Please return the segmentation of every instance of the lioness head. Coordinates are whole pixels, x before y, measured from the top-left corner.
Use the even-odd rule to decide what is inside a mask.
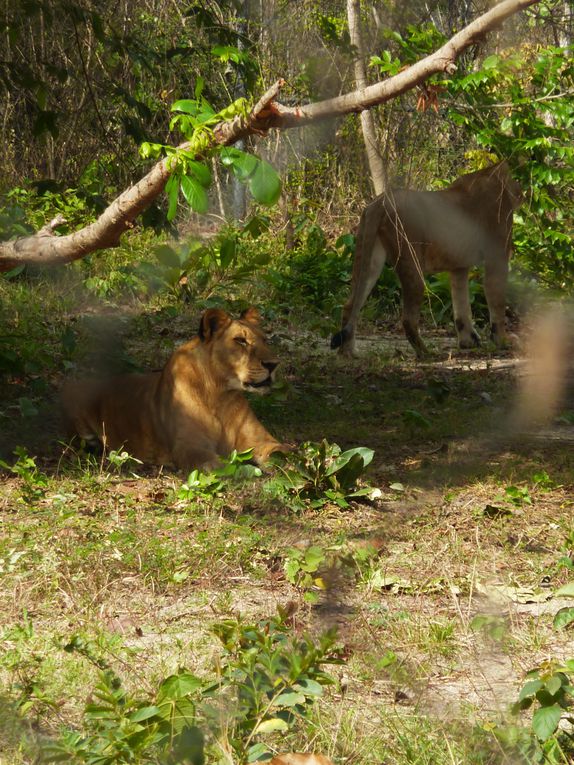
[[[250,391],[262,394],[270,389],[278,362],[259,325],[260,318],[256,309],[250,307],[235,321],[222,309],[209,309],[202,315],[198,335],[208,352],[219,377],[225,379],[225,388]]]

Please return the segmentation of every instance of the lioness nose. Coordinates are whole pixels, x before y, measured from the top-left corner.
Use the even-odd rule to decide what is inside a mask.
[[[265,368],[270,372],[268,373],[272,373],[278,365],[278,362],[272,361],[267,361],[262,363]]]

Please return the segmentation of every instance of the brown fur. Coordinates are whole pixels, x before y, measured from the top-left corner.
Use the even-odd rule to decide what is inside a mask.
[[[472,323],[468,290],[468,276],[470,268],[485,263],[485,291],[489,307],[492,337],[498,345],[506,344],[505,306],[508,265],[511,249],[513,210],[519,206],[522,196],[517,183],[512,180],[506,161],[485,169],[462,176],[449,187],[438,191],[397,190],[378,197],[363,210],[358,231],[352,279],[352,293],[343,310],[342,330],[332,338],[332,347],[340,347],[342,353],[353,355],[355,350],[354,337],[358,315],[380,274],[386,259],[396,270],[403,290],[403,325],[408,339],[419,356],[427,352],[418,330],[421,306],[424,295],[424,275],[444,271],[450,272],[455,322],[460,347],[469,347],[480,342]]]
[[[319,754],[310,754],[288,753],[284,754],[278,755],[270,761],[269,765],[333,765],[332,761],[323,755]]]
[[[98,440],[111,449],[125,448],[131,455],[146,462],[169,465],[182,469],[213,468],[234,450],[242,451],[253,448],[256,463],[264,463],[272,452],[288,449],[270,435],[255,416],[243,394],[245,390],[262,393],[269,389],[277,362],[259,327],[259,317],[254,309],[247,310],[239,320],[232,320],[223,310],[209,309],[202,317],[198,336],[176,349],[161,371],[138,375],[123,375],[106,381],[96,380],[69,381],[62,391],[64,409],[71,431],[87,441]]]

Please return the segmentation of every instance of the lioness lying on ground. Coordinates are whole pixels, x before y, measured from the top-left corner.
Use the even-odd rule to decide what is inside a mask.
[[[473,326],[469,299],[468,278],[470,267],[485,263],[484,287],[489,309],[491,334],[498,346],[506,343],[505,318],[506,287],[511,244],[513,211],[520,205],[522,197],[518,184],[512,179],[506,161],[461,177],[446,189],[437,191],[395,190],[377,197],[362,213],[356,240],[356,251],[353,266],[351,296],[343,308],[342,329],[332,337],[331,346],[348,355],[355,354],[355,328],[359,314],[378,278],[387,258],[396,271],[402,286],[403,326],[407,337],[419,357],[427,352],[419,333],[420,310],[424,295],[424,275],[444,271],[450,272],[452,301],[459,346],[464,348],[479,344],[479,337]]]
[[[268,392],[277,362],[260,328],[258,312],[251,308],[244,312],[239,320],[234,320],[223,310],[209,309],[202,315],[198,336],[174,351],[162,371],[119,376],[106,381],[82,380],[69,382],[62,391],[63,403],[71,434],[75,433],[87,442],[99,441],[111,449],[125,448],[130,454],[146,462],[174,466],[180,469],[214,468],[235,449],[239,451],[253,449],[253,458],[259,464],[265,462],[271,453],[290,448],[276,441],[259,422],[245,399],[243,391]]]

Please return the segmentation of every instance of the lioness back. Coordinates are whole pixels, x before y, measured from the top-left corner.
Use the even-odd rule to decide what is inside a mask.
[[[67,382],[62,391],[63,404],[70,432],[91,443],[97,440],[110,449],[124,449],[142,461],[173,466],[187,470],[198,467],[212,468],[235,449],[239,451],[253,449],[255,461],[264,462],[271,452],[287,448],[274,439],[258,421],[242,393],[247,390],[263,393],[269,389],[277,362],[260,329],[258,315],[252,308],[235,321],[220,309],[210,309],[202,316],[199,335],[174,351],[162,371],[146,374],[124,375],[105,380],[81,380]]]

